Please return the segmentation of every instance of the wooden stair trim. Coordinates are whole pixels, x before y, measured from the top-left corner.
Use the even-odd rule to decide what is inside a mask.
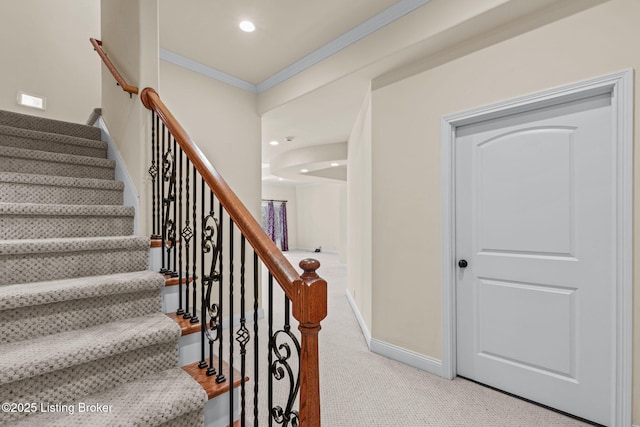
[[[150,240],[150,248],[161,248],[163,247],[163,243],[162,239],[152,238]],[[170,241],[166,241],[165,244],[169,246],[171,246],[171,242]],[[176,239],[176,243],[178,243],[180,242],[179,238],[177,241]]]
[[[225,362],[223,362],[223,375],[228,379],[220,384],[216,383],[216,376],[206,376],[206,370],[198,367],[199,362],[195,362],[184,366],[181,368],[195,379],[202,387],[208,395],[208,399],[212,399],[225,393],[230,390],[229,381],[229,365]],[[234,389],[239,387],[241,383],[241,377],[240,372],[234,369],[233,382],[233,387]],[[214,366],[218,368],[218,358],[214,355]],[[245,383],[248,382],[249,378],[245,376]]]
[[[180,282],[179,278],[164,274],[165,280],[165,286],[177,286]],[[182,279],[182,283],[184,286],[187,282],[187,279],[183,277]],[[193,282],[193,278],[191,276],[188,281],[189,283]]]
[[[182,336],[189,335],[195,333],[199,333],[201,330],[201,322],[191,323],[189,319],[184,319],[182,315],[177,315],[175,311],[171,313],[165,313],[165,315],[172,319],[179,325],[182,331]]]

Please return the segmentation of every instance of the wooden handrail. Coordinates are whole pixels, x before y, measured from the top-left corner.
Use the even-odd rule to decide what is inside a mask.
[[[90,41],[93,46],[95,50],[101,58],[106,67],[107,67],[115,79],[117,83],[124,91],[129,93],[130,95],[134,94],[138,94],[138,87],[130,85],[127,83],[107,56],[102,47],[102,42],[94,38],[90,38]]]
[[[274,277],[283,288],[288,298],[293,302],[298,298],[293,289],[293,283],[299,279],[299,274],[264,231],[260,225],[208,160],[168,109],[154,89],[145,87],[141,95],[141,101],[146,108],[155,111],[158,116],[168,129],[209,187],[215,194],[235,224],[253,247]]]
[[[157,92],[151,88],[145,88],[141,94],[141,101],[146,108],[155,112],[227,212],[230,217],[284,291],[292,305],[292,314],[299,322],[298,328],[301,333],[300,372],[300,396],[299,417],[300,427],[321,427],[319,377],[318,334],[321,328],[320,322],[327,316],[327,282],[318,276],[316,272],[320,265],[318,261],[310,259],[301,260],[300,265],[304,272],[301,276],[265,232],[260,225],[192,140],[160,98]]]

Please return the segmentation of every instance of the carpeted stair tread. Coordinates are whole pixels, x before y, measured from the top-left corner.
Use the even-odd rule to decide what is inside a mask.
[[[97,251],[124,250],[141,250],[146,251],[149,246],[149,238],[138,236],[110,236],[106,237],[63,238],[43,239],[32,239],[0,240],[0,256],[5,256],[27,254],[44,254],[58,252],[74,252]]]
[[[198,384],[180,368],[172,368],[97,394],[85,397],[74,403],[74,414],[63,413],[39,413],[12,425],[17,426],[26,426],[45,425],[51,427],[80,427],[91,426],[95,427],[126,426],[183,426],[188,427],[204,424],[204,417],[202,409],[207,400],[206,394]],[[107,412],[79,412],[80,402],[87,404],[99,404],[107,406]]]
[[[151,315],[129,318],[84,329],[64,332],[48,335],[25,341],[14,342],[0,345],[0,384],[8,384],[54,371],[139,349],[144,347],[177,340],[181,332],[176,323],[161,313]]]
[[[76,237],[121,236],[133,234],[135,208],[113,205],[66,205],[27,203],[0,203],[0,227],[4,232],[4,239],[38,239]]]
[[[79,155],[106,158],[107,156],[107,143],[103,141],[59,134],[15,127],[0,125],[0,145],[37,150]]]
[[[88,295],[86,291],[80,290],[79,294],[87,298],[69,298],[60,302],[47,302],[58,298],[46,298],[51,296],[50,292],[43,297],[36,293],[22,295],[21,302],[32,305],[24,307],[6,309],[0,311],[0,344],[34,339],[38,337],[68,331],[78,330],[115,321],[133,316],[138,317],[158,313],[162,306],[162,297],[156,285],[148,290],[134,284],[133,289],[101,296],[100,292],[94,292]],[[69,297],[68,291],[64,296]]]
[[[115,162],[107,159],[107,143],[101,141],[101,129],[0,110],[0,230],[4,230],[0,242],[0,401],[74,405],[74,413],[37,410],[35,414],[7,413],[0,415],[0,425],[23,426],[195,426],[204,424],[204,406],[208,397],[201,385],[177,365],[181,332],[179,325],[162,312],[162,293],[166,277],[148,270],[149,238],[133,235],[135,208],[122,206],[124,183],[115,181]],[[110,412],[79,412],[80,403],[108,405]]]
[[[14,112],[0,110],[0,125],[36,130],[43,132],[54,133],[72,136],[89,139],[97,140],[101,140],[101,129],[87,125],[28,115]]]
[[[0,285],[4,285],[100,275],[144,270],[148,268],[148,251],[149,239],[145,237],[129,236],[118,236],[114,237],[66,238],[42,239],[25,239],[0,241]]]
[[[0,215],[19,215],[42,216],[52,215],[57,216],[103,216],[107,217],[112,216],[120,216],[133,217],[136,210],[132,207],[128,207],[116,205],[67,205],[47,204],[25,203],[0,203]]]
[[[160,291],[164,285],[164,278],[161,274],[149,271],[130,272],[98,276],[93,276],[42,282],[35,282],[0,286],[0,310],[6,310],[67,301],[78,299],[84,299],[126,293],[130,293],[153,290]]]
[[[39,175],[8,172],[0,172],[0,202],[52,204],[81,204],[104,205],[122,205],[124,184],[118,181],[100,179],[69,177]]]
[[[38,185],[58,186],[99,189],[118,190],[122,190],[124,186],[123,182],[117,181],[100,179],[71,177],[53,176],[30,174],[7,172],[0,172],[0,182],[18,183],[22,183]]]
[[[0,146],[0,171],[6,172],[25,173],[53,176],[64,176],[103,179],[114,179],[115,161],[102,158],[59,153],[4,146]]]

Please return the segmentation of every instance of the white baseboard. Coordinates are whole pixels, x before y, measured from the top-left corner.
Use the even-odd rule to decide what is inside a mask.
[[[371,349],[371,343],[372,337],[370,332],[359,310],[355,301],[350,293],[349,289],[347,287],[346,292],[346,297],[351,307],[358,322],[365,339],[368,347]]]
[[[376,339],[371,339],[370,347],[371,351],[391,359],[428,372],[439,376],[444,377],[442,362],[438,360],[402,348]]]
[[[316,253],[315,250],[316,249],[304,248],[296,248],[298,249],[293,249],[293,251],[298,251],[305,252]],[[323,249],[318,253],[325,253],[330,254],[339,255],[339,251],[337,250],[327,250]],[[289,250],[292,251],[292,249]]]
[[[103,141],[107,142],[108,146],[107,155],[108,159],[115,160],[116,164],[115,173],[115,180],[124,182],[124,206],[131,206],[135,208],[134,225],[134,234],[138,235],[139,230],[140,198],[136,188],[126,169],[124,161],[110,135],[102,116],[99,116],[93,125],[101,130]]]
[[[371,351],[386,357],[439,376],[444,377],[442,362],[436,359],[431,358],[373,338],[348,288],[345,293],[348,301],[359,324],[368,346]]]

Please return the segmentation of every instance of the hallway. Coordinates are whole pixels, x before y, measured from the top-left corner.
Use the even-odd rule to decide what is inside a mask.
[[[309,257],[319,259],[321,266],[318,272],[328,283],[328,316],[323,323],[320,335],[321,396],[322,424],[328,427],[425,427],[470,426],[479,427],[496,426],[525,427],[582,426],[586,424],[460,378],[451,381],[388,359],[369,351],[356,319],[345,295],[346,285],[346,265],[340,264],[336,254],[300,252],[284,252],[295,267],[301,259]]]

